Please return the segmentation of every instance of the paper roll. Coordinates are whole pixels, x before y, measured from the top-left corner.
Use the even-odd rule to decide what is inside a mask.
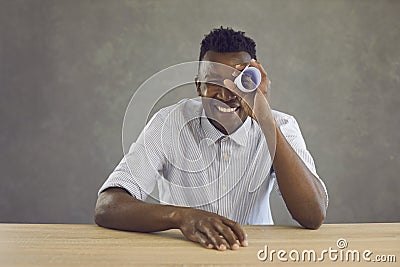
[[[261,75],[260,71],[256,68],[254,67],[250,67],[248,64],[243,70],[235,79],[234,82],[239,89],[244,92],[252,92],[257,89],[261,82]]]

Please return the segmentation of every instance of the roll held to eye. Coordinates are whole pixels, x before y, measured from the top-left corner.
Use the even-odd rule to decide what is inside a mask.
[[[244,92],[252,92],[257,89],[261,82],[261,72],[255,67],[250,67],[248,64],[243,70],[235,79],[234,82],[239,89]]]

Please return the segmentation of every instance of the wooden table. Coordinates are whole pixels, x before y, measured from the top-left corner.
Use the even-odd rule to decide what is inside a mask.
[[[306,263],[311,263],[315,266],[325,265],[338,266],[348,266],[352,265],[361,266],[400,266],[400,223],[390,223],[386,224],[325,224],[318,230],[307,230],[295,227],[273,226],[245,226],[249,241],[249,246],[235,251],[228,251],[220,252],[215,250],[203,248],[196,244],[186,240],[181,233],[177,230],[148,234],[126,232],[106,229],[93,225],[16,224],[0,224],[0,266],[119,266],[152,266],[156,265],[185,266],[200,265],[251,266],[255,265],[264,266],[302,266]],[[377,256],[385,256],[379,258],[397,262],[373,263]],[[366,255],[372,262],[367,262],[362,257],[366,250],[370,250],[372,254],[367,251]],[[310,250],[315,250],[317,262],[313,262],[313,254]],[[320,261],[322,250],[328,250],[323,255],[324,259]],[[357,262],[357,256],[355,250],[358,250],[361,259]],[[293,261],[298,253],[300,263]],[[267,249],[268,258],[263,261]],[[344,257],[340,261],[340,252]],[[272,250],[276,250],[270,258]],[[348,255],[348,263],[344,255]]]

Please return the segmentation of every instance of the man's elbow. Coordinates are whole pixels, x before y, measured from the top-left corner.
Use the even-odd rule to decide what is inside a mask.
[[[319,229],[322,224],[324,220],[324,218],[320,219],[314,219],[308,222],[303,225],[304,227],[311,230],[315,230]]]
[[[96,206],[94,216],[94,220],[96,224],[103,227],[107,227],[107,218],[108,216],[107,211],[104,207],[98,206]]]
[[[321,210],[320,212],[317,212],[313,214],[314,215],[302,220],[300,223],[303,227],[307,229],[316,230],[320,228],[320,227],[323,223],[326,217],[326,212]]]
[[[307,229],[315,230],[319,228],[323,223],[326,217],[326,209],[321,206],[313,211],[313,212],[306,214],[307,213],[297,214],[299,215],[293,218],[303,227]]]
[[[109,201],[112,200],[103,195],[100,195],[98,201],[97,201],[94,213],[94,220],[97,225],[108,228],[113,228],[112,224],[113,210],[113,206],[111,202]]]

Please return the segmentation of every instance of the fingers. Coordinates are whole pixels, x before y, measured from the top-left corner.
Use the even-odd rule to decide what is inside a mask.
[[[213,220],[210,224],[204,225],[202,229],[198,229],[208,238],[209,243],[211,243],[216,249],[221,250],[225,250],[229,248],[233,250],[239,249],[240,245],[244,246],[248,246],[247,235],[239,224],[235,222],[225,218],[221,220]]]
[[[240,226],[236,225],[233,227],[236,229],[233,229],[228,225],[220,221],[219,222],[215,222],[205,225],[198,227],[196,233],[189,238],[193,241],[197,242],[204,247],[209,248],[214,248],[220,251],[224,251],[228,249],[234,250],[239,249],[240,245],[247,246],[246,236]]]
[[[244,246],[248,246],[247,235],[243,229],[238,223],[228,219],[225,219],[223,223],[230,227],[238,239],[241,245]]]
[[[243,64],[239,64],[235,66],[236,69],[240,71],[241,71],[249,64],[247,63],[241,63]]]
[[[262,75],[262,79],[264,79],[265,84],[268,90],[272,89],[271,88],[271,82],[268,76],[268,74],[267,72],[261,64],[261,63],[257,61],[254,59],[253,58],[250,62],[250,65],[259,69],[260,70]],[[265,93],[267,92],[262,92]]]
[[[260,62],[256,61],[255,59],[251,59],[250,64],[246,63],[236,65],[235,68],[240,72],[241,71],[248,65],[258,68],[260,71],[262,76],[262,80],[260,85],[259,88],[262,92],[264,94],[266,94],[268,89],[269,91],[271,88],[271,81],[268,76],[268,74]],[[232,75],[236,77],[239,74],[235,72]]]
[[[239,242],[236,237],[236,236],[232,230],[228,227],[225,226],[227,225],[218,224],[217,223],[216,228],[221,235],[226,241],[229,246],[232,250],[235,250],[239,248]]]
[[[227,249],[227,245],[226,247],[225,243],[218,232],[211,226],[212,227],[206,227],[203,229],[205,234],[210,242],[217,250],[225,251]]]
[[[201,244],[203,247],[211,249],[213,246],[209,241],[207,237],[202,233],[198,231],[194,232],[196,233],[189,233],[191,234],[185,233],[185,236],[190,240],[197,243]]]
[[[214,248],[221,251],[229,249],[235,250],[241,246],[248,246],[245,232],[239,224],[222,216],[212,213],[193,209],[185,210],[188,214],[179,227],[183,234],[190,240],[198,243],[206,248]]]
[[[225,87],[232,91],[235,91],[236,87],[236,86],[232,80],[226,79],[223,82]]]
[[[254,59],[253,58],[250,62],[250,65],[257,68],[263,73],[266,75],[267,75],[267,73],[266,71],[263,67],[260,62],[259,62]]]
[[[198,239],[193,241],[200,243],[203,246],[210,249],[213,248],[213,245],[211,244],[206,236],[200,232],[196,232],[195,234],[195,238]]]
[[[243,97],[242,95],[243,93],[238,89],[233,81],[228,79],[226,79],[223,81],[225,88],[226,88],[237,95],[240,95],[238,96]]]

